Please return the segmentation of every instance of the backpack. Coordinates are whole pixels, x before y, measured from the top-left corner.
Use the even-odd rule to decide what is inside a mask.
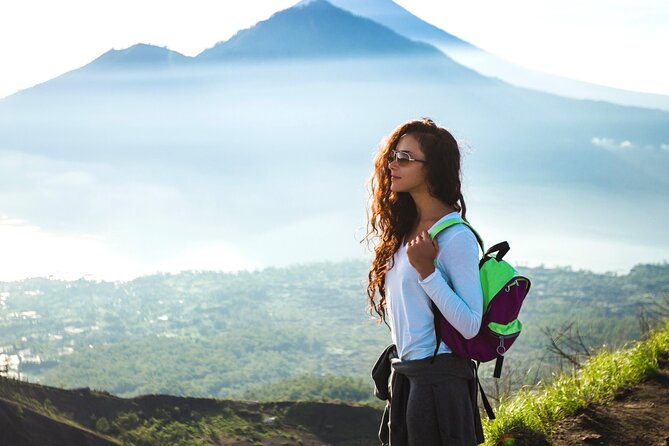
[[[442,340],[456,355],[477,361],[476,370],[479,363],[496,359],[494,378],[500,378],[504,355],[521,333],[522,324],[517,317],[531,284],[528,278],[521,275],[507,262],[502,259],[510,249],[508,242],[501,242],[485,251],[482,239],[470,224],[460,218],[453,218],[444,221],[429,230],[430,239],[434,239],[440,232],[453,225],[464,224],[472,230],[484,254],[479,263],[479,271],[483,294],[483,311],[481,327],[477,335],[469,340],[465,338],[446,320],[433,303],[432,308],[435,318],[435,328],[437,343],[433,359]],[[479,381],[479,385],[486,407],[486,399]],[[491,416],[492,409],[485,408]],[[435,258],[435,268],[437,263]],[[478,382],[478,372],[476,378]]]

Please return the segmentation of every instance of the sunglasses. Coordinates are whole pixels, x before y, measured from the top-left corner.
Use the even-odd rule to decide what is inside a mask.
[[[390,163],[396,160],[400,166],[406,166],[413,162],[419,162],[424,163],[427,161],[412,158],[410,154],[406,152],[394,150],[391,150],[388,156],[388,162]]]

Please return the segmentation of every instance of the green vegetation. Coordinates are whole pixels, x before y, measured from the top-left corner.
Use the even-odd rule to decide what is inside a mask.
[[[318,401],[341,402],[354,402],[364,404],[382,409],[385,403],[373,396],[372,389],[367,381],[360,379],[331,375],[320,377],[307,375],[284,380],[268,385],[261,385],[250,387],[243,393],[242,398],[247,400],[264,401]]]
[[[658,369],[658,361],[669,356],[669,321],[664,328],[655,332],[646,340],[636,342],[632,347],[616,351],[602,351],[591,359],[577,372],[557,376],[551,384],[540,385],[536,388],[522,389],[514,396],[502,402],[498,408],[496,420],[484,422],[487,445],[513,444],[514,433],[533,431],[549,436],[556,421],[563,419],[591,403],[604,403],[610,400],[621,388],[640,381]]]
[[[368,404],[373,389],[369,373],[375,358],[391,340],[387,327],[376,324],[366,311],[365,278],[369,264],[359,261],[335,263],[320,263],[239,273],[195,272],[151,275],[128,282],[65,281],[38,279],[0,283],[0,335],[2,352],[19,358],[23,380],[70,388],[89,387],[128,397],[144,394],[163,394],[262,400],[274,399],[337,400]],[[585,344],[592,348],[605,344],[610,351],[642,336],[637,313],[659,294],[669,292],[669,265],[637,265],[626,275],[600,274],[563,268],[518,268],[534,282],[521,316],[525,330],[506,357],[501,394],[497,395],[491,376],[493,366],[482,367],[483,384],[494,399],[527,384],[550,380],[561,360],[546,352],[547,338],[543,330],[559,328],[567,323],[577,324]]]

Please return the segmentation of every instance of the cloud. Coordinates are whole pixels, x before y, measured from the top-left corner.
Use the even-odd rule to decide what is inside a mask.
[[[619,141],[613,138],[605,137],[593,137],[591,140],[591,144],[602,149],[613,151],[625,151],[634,150],[637,152],[641,151],[650,152],[662,152],[666,153],[669,152],[669,143],[660,143],[659,145],[649,144],[641,145],[632,141],[627,139]]]
[[[614,138],[600,137],[593,137],[591,140],[591,144],[597,147],[609,150],[627,150],[635,148],[636,146],[633,142],[629,140],[624,140],[618,143]]]

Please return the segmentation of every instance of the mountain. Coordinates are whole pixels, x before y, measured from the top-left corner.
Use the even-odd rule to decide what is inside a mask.
[[[324,0],[315,0],[276,13],[266,21],[259,22],[251,28],[239,32],[230,39],[200,53],[197,57],[197,61],[208,61],[233,58],[248,58],[343,57],[353,57],[395,55],[404,55],[428,56],[439,54],[436,49],[425,44],[412,42],[390,30],[370,20],[355,16],[349,12],[336,7]]]
[[[20,103],[32,102],[33,98],[41,96],[42,101],[54,94],[58,96],[62,94],[72,97],[86,92],[91,93],[97,89],[102,88],[113,89],[118,86],[141,85],[145,88],[150,86],[156,78],[162,78],[163,82],[167,81],[166,85],[176,86],[179,82],[178,77],[175,73],[189,66],[193,59],[166,48],[140,43],[124,49],[119,50],[111,49],[82,67],[65,73],[53,79],[16,93],[2,100],[3,103]],[[165,75],[172,76],[172,79],[166,78]]]
[[[192,59],[170,49],[144,44],[136,44],[128,48],[120,50],[111,49],[84,67],[83,69],[104,71],[136,69],[162,69],[180,67],[189,62]]]
[[[391,0],[329,0],[332,4],[358,15],[369,18],[389,28],[410,39],[428,43],[438,48],[459,63],[487,76],[496,77],[514,85],[552,93],[568,97],[583,99],[603,100],[619,104],[660,109],[669,111],[669,96],[629,91],[571,79],[521,67],[483,50],[432,25],[415,16]],[[297,4],[308,4],[311,0],[305,0]]]

